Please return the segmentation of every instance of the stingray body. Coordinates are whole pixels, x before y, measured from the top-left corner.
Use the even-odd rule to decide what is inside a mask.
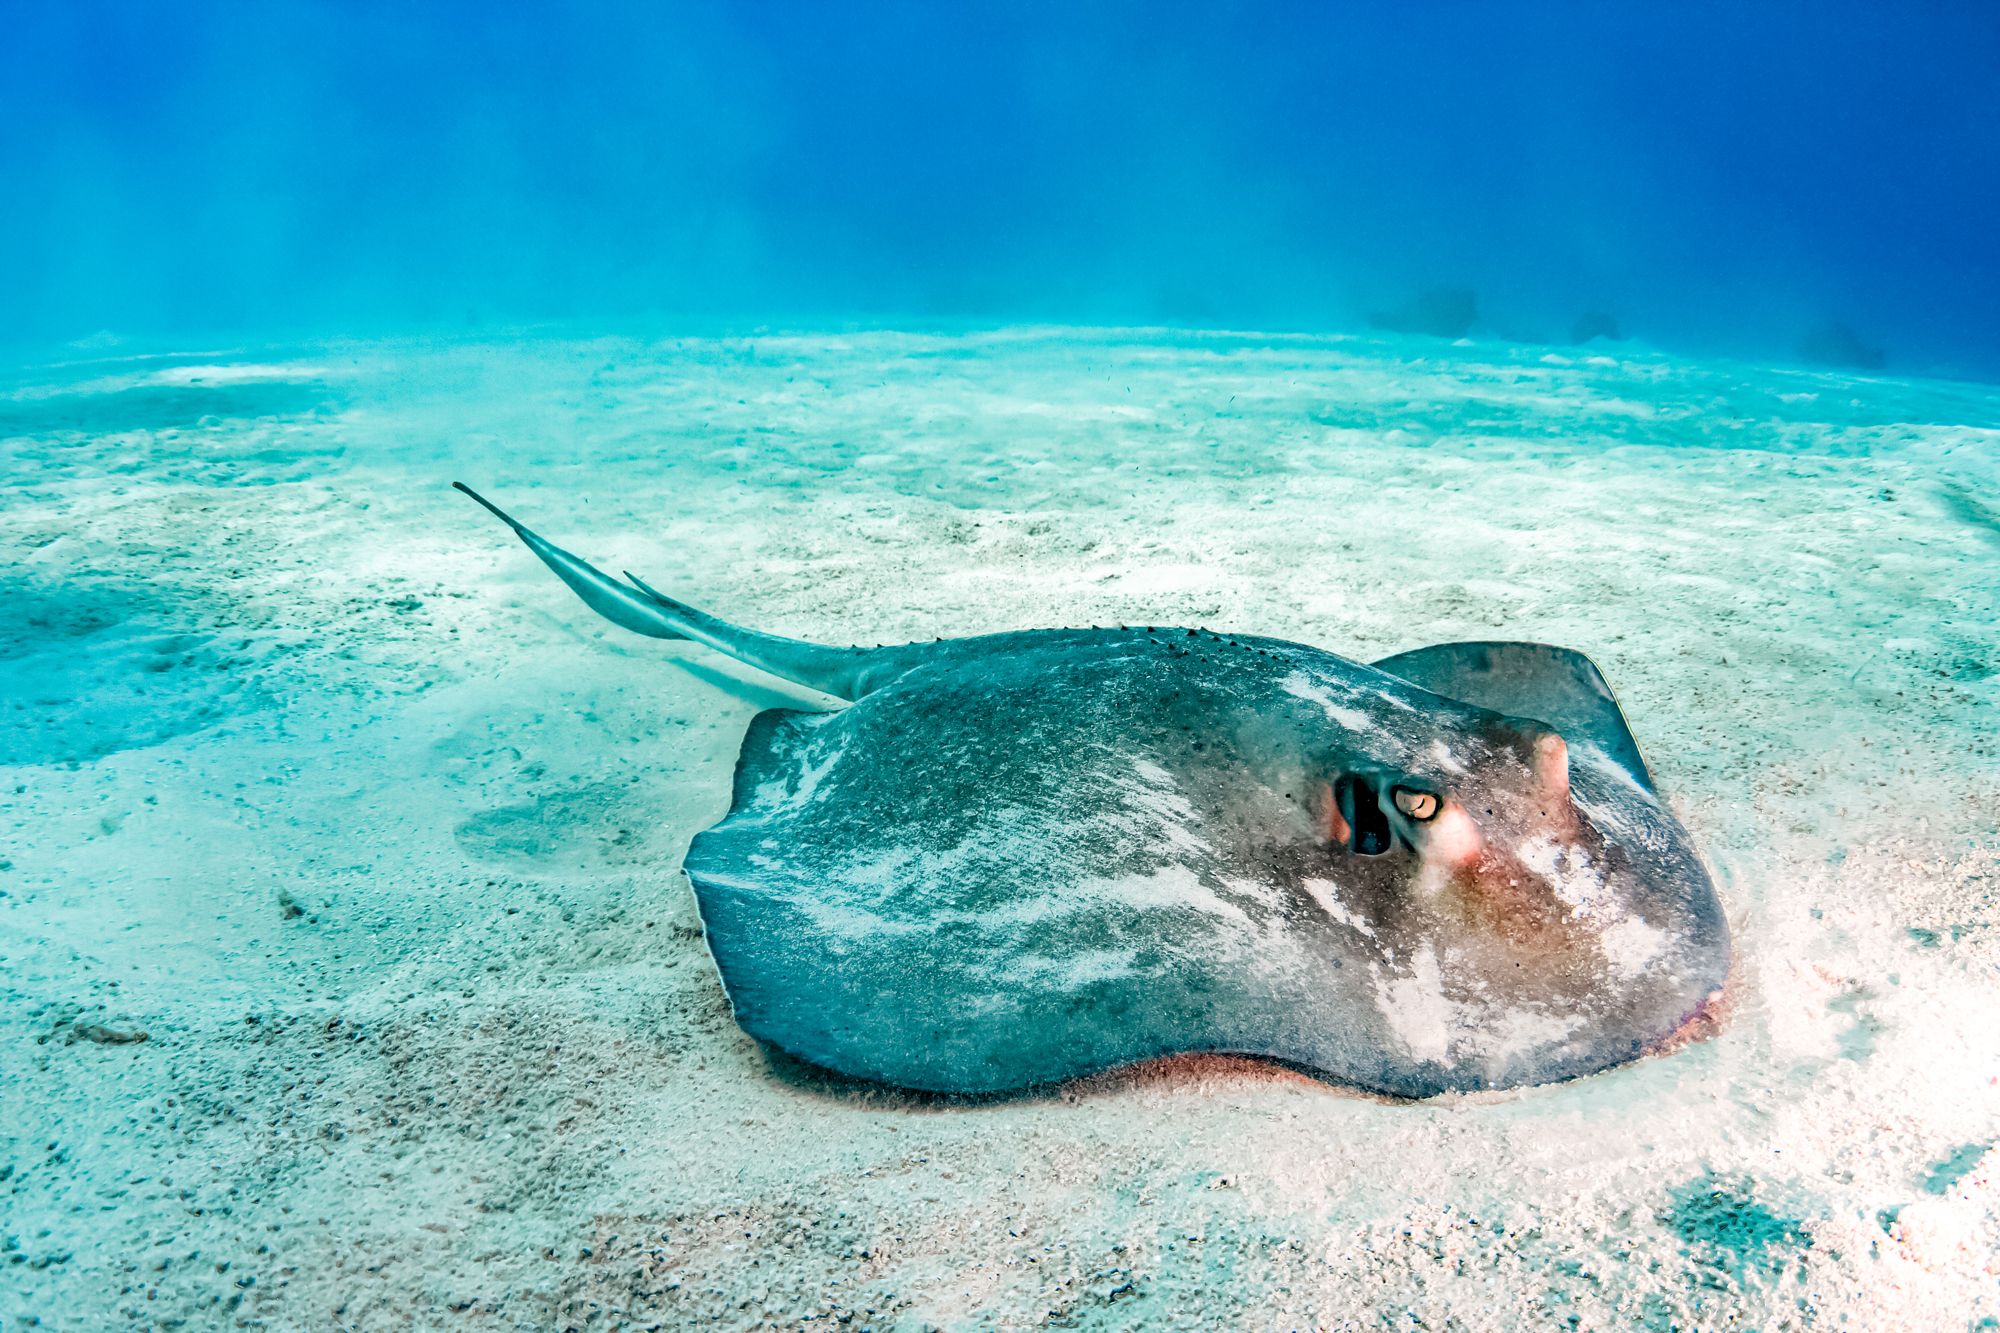
[[[1297,643],[1183,628],[1039,630],[871,649],[826,647],[737,629],[645,586],[611,579],[494,510],[594,609],[641,634],[694,640],[849,703],[833,712],[766,710],[747,730],[728,816],[693,839],[684,863],[735,1017],[751,1035],[808,1062],[857,1078],[940,1093],[1001,1093],[1176,1053],[1221,1052],[1270,1058],[1361,1089],[1402,1097],[1550,1082],[1639,1057],[1683,1029],[1720,993],[1730,963],[1726,919],[1688,836],[1664,805],[1602,677],[1580,654],[1536,644],[1445,644],[1366,665]]]

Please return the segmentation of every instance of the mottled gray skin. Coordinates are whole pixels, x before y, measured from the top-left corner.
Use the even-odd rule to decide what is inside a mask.
[[[693,638],[854,702],[834,712],[765,711],[746,735],[729,815],[693,840],[684,863],[737,1021],[758,1039],[841,1074],[912,1089],[985,1094],[1050,1083],[1166,1054],[1220,1051],[1278,1060],[1346,1085],[1400,1097],[1551,1082],[1629,1061],[1677,1033],[1721,991],[1730,962],[1723,910],[1685,832],[1661,803],[1601,679],[1581,656],[1535,645],[1447,645],[1391,660],[1399,675],[1295,643],[1182,629],[1044,630],[878,649],[833,649],[739,631],[633,582],[621,585],[515,525],[528,544],[597,610],[645,634]],[[1565,726],[1477,705],[1527,701]],[[1386,830],[1375,855],[1362,852],[1364,822]],[[1423,689],[1408,677],[1457,687],[1459,699]]]

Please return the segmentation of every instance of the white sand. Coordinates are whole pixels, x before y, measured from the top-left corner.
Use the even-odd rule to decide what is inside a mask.
[[[1628,356],[1581,358],[1499,346],[1021,330],[959,339],[894,335],[331,345],[27,370],[0,384],[0,1044],[0,1328],[601,1329],[652,1327],[1962,1329],[2000,1326],[2000,677],[2000,390]],[[961,1107],[830,1085],[771,1061],[732,1024],[676,863],[688,837],[721,814],[742,725],[785,690],[707,653],[633,638],[595,619],[448,481],[462,476],[575,550],[749,625],[846,643],[1136,619],[1290,636],[1363,658],[1442,639],[1511,636],[1575,645],[1601,662],[1725,892],[1743,960],[1730,1023],[1709,1043],[1566,1086],[1417,1105],[1382,1104],[1245,1064],[1157,1068],[1034,1099]]]

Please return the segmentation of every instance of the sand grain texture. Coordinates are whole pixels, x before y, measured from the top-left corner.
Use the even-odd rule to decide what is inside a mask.
[[[2000,390],[1633,356],[1573,359],[1505,345],[1027,329],[956,337],[869,333],[690,340],[561,337],[326,345],[18,370],[0,391],[0,1201],[0,1328],[636,1329],[641,1328],[1984,1328],[2000,1320],[2000,762],[1995,762],[2000,570],[1990,518],[2000,467]],[[1054,624],[1187,623],[1288,637],[1365,659],[1440,639],[1512,636],[1574,645],[1601,662],[1725,894],[1743,956],[1730,1021],[1714,1041],[1567,1086],[1389,1106],[1237,1062],[1179,1062],[1019,1100],[960,1107],[830,1084],[766,1056],[732,1024],[677,863],[689,836],[722,814],[740,732],[754,710],[798,697],[707,652],[635,639],[597,621],[447,483],[462,476],[571,549],[724,616],[781,633],[863,643]]]

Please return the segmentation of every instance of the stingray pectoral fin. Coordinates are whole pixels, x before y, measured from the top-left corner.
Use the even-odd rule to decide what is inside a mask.
[[[1607,682],[1590,658],[1573,650],[1539,643],[1482,641],[1433,645],[1381,659],[1371,665],[1436,694],[1509,715],[1542,721],[1573,742],[1587,742],[1615,761],[1648,791],[1654,784],[1637,743]]]
[[[629,584],[612,579],[588,563],[539,536],[460,481],[453,485],[507,524],[538,557],[592,609],[622,627],[650,637],[696,641],[779,677],[843,698],[853,698],[857,677],[871,655],[868,649],[838,648],[765,634],[735,626],[657,592],[628,573]]]

